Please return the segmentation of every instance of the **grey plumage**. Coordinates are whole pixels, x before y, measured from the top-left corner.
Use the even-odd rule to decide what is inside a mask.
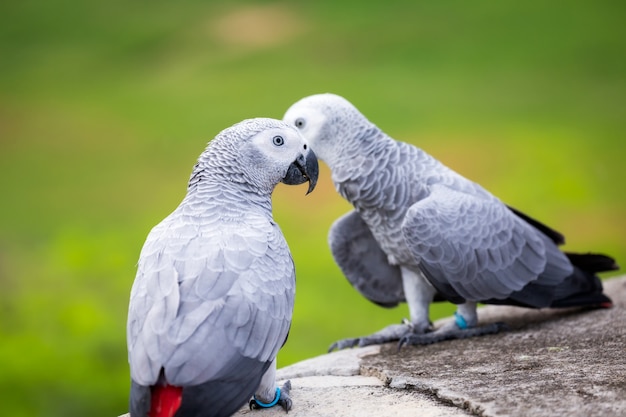
[[[272,216],[271,193],[279,181],[297,185],[308,180],[313,189],[317,176],[317,160],[297,130],[280,121],[269,119],[250,119],[222,131],[211,141],[193,169],[186,196],[179,206],[149,233],[140,255],[137,274],[131,291],[127,331],[130,370],[133,383],[131,394],[131,415],[145,415],[150,402],[140,396],[149,394],[148,387],[163,383],[183,387],[181,407],[177,416],[205,415],[230,415],[251,397],[285,341],[290,328],[295,292],[295,275],[293,262],[286,241]],[[262,387],[273,394],[275,387]]]
[[[560,234],[507,206],[479,185],[459,175],[417,147],[392,139],[370,122],[347,100],[332,94],[321,94],[304,98],[291,106],[283,119],[298,127],[317,154],[331,169],[333,181],[338,192],[353,205],[354,210],[336,221],[330,229],[329,242],[335,260],[351,283],[367,298],[384,306],[392,306],[406,300],[411,314],[411,324],[402,329],[392,325],[381,333],[396,340],[402,332],[425,332],[429,330],[428,304],[435,299],[446,299],[458,304],[470,326],[476,325],[475,302],[487,302],[542,307],[555,306],[564,298],[585,293],[588,297],[576,298],[582,304],[598,304],[611,301],[602,294],[600,281],[590,272],[582,281],[569,279],[582,273],[558,247]],[[613,259],[597,255],[602,270],[615,268]],[[363,345],[381,338],[362,338],[357,342]],[[579,288],[580,281],[593,283]]]

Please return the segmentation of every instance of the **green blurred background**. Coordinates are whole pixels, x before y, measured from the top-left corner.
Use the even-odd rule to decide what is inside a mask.
[[[198,155],[218,131],[245,118],[260,116],[281,118],[288,106],[305,95],[331,91],[348,97],[370,119],[394,138],[414,143],[516,207],[566,233],[569,249],[605,251],[625,263],[626,153],[626,4],[622,1],[383,1],[250,2],[228,1],[134,1],[22,0],[0,4],[0,387],[3,416],[115,416],[126,411],[128,384],[125,325],[128,297],[140,248],[150,228],[172,211],[184,196],[187,178]],[[333,191],[328,169],[322,169],[318,190],[305,198],[305,187],[278,186],[275,195],[275,216],[289,241],[299,274],[292,335],[279,356],[279,366],[322,353],[335,339],[370,333],[407,315],[406,306],[386,311],[366,301],[350,287],[333,262],[325,241],[330,222],[350,208]],[[434,318],[451,313],[451,305],[441,304],[434,309]]]

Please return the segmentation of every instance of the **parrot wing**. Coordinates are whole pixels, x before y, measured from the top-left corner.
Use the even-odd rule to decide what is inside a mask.
[[[402,226],[405,239],[413,255],[420,263],[420,267],[433,286],[449,300],[460,304],[466,300],[475,301],[507,298],[513,293],[521,290],[531,282],[535,285],[555,286],[572,272],[572,267],[564,254],[560,252],[551,239],[526,222],[493,196],[477,196],[467,192],[461,192],[444,185],[434,185],[430,195],[409,208]],[[529,304],[544,304],[546,300],[527,300]],[[533,293],[533,297],[541,298],[539,294]]]
[[[356,211],[351,211],[335,221],[329,231],[329,245],[335,261],[349,281],[361,294],[371,301],[384,307],[394,307],[399,303],[405,301],[400,268],[388,263],[387,256],[380,247],[368,227]]]

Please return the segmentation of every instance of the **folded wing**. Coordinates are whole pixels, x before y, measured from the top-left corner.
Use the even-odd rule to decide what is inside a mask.
[[[511,294],[522,291],[530,284],[548,287],[556,286],[573,272],[573,267],[551,238],[518,216],[496,198],[488,195],[476,195],[455,190],[444,185],[434,185],[430,195],[416,203],[408,210],[402,227],[405,239],[413,255],[420,263],[420,267],[431,283],[449,300],[457,303],[508,298]],[[550,295],[533,292],[528,296],[527,304],[539,307],[549,304]]]

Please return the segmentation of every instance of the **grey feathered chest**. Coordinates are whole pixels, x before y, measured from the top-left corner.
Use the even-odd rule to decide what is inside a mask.
[[[274,357],[286,338],[291,320],[295,290],[294,266],[285,239],[271,217],[269,198],[259,198],[254,204],[249,196],[243,196],[227,184],[205,186],[188,194],[179,207],[151,231],[143,247],[131,296],[128,331],[129,351],[137,352],[133,357],[131,371],[134,380],[148,386],[156,381],[160,369],[164,367],[169,382],[179,385],[200,383],[214,377],[227,361],[238,355],[265,363]],[[203,345],[213,346],[211,354],[201,355],[191,354]],[[176,358],[180,355],[190,359],[181,362]],[[271,334],[277,338],[266,338]]]

